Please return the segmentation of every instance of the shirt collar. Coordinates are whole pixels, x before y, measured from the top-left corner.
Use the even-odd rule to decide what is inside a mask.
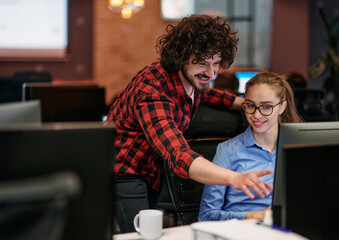
[[[247,126],[249,127],[245,130],[244,135],[244,144],[246,147],[255,145],[259,146],[258,145],[255,140],[255,139],[251,130],[251,126]]]
[[[176,73],[172,73],[173,78],[174,82],[174,87],[176,92],[180,95],[187,95],[187,94],[184,88],[183,84],[181,80],[178,72],[174,72]]]
[[[171,93],[171,95],[176,96],[178,95],[181,96],[186,94],[184,87],[182,83],[178,72],[169,72],[162,67],[160,61],[160,59],[157,59],[153,64],[154,66],[159,72],[161,74],[164,76],[168,76],[168,78],[166,77],[163,78],[166,82],[168,89]]]
[[[186,92],[183,84],[181,80],[178,72],[173,72],[175,73],[169,73],[170,78],[173,85],[173,89],[177,95],[178,94],[179,96],[183,96],[185,95],[191,98]],[[193,90],[194,95],[192,96],[196,96],[195,91],[196,93],[196,89]],[[193,98],[194,100],[194,97]]]
[[[190,97],[186,92],[184,88],[184,86],[181,80],[178,72],[169,72],[164,69],[161,65],[160,63],[160,59],[157,59],[154,64],[156,68],[159,72],[165,76],[167,75],[169,78],[167,85],[169,90],[173,96],[186,96],[190,98]],[[199,92],[198,94],[194,94],[195,97],[201,95]],[[198,91],[193,91],[196,92]]]
[[[260,148],[267,151],[266,147],[264,147],[258,144],[255,139],[251,130],[251,126],[250,126],[245,130],[244,135],[244,145],[247,147],[253,146],[255,145]],[[275,153],[276,151],[277,146],[276,145],[272,153]]]

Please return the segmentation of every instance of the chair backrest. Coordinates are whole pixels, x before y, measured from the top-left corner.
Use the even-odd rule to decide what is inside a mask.
[[[23,98],[22,100],[22,90],[23,84],[32,83],[47,83],[52,81],[52,77],[50,73],[46,72],[17,72],[12,76],[14,77],[0,77],[0,103],[16,102],[24,100]]]
[[[185,135],[186,139],[211,138],[219,138],[232,137],[237,135],[245,130],[248,124],[244,116],[241,111],[237,111],[225,109],[220,109],[209,106],[203,105],[198,108],[188,132]]]
[[[314,110],[320,111],[323,107],[322,105],[322,101],[324,97],[325,92],[321,89],[294,89],[295,104],[299,111]]]
[[[168,189],[170,196],[176,215],[177,225],[185,225],[190,224],[197,221],[199,210],[201,197],[204,185],[193,180],[189,179],[185,179],[178,177],[165,163],[165,175]],[[208,138],[204,139],[188,140],[189,145],[193,150],[202,155],[206,158],[212,160],[216,151],[217,145],[221,142],[225,141],[230,138]]]
[[[65,224],[67,220],[67,215],[70,202],[79,196],[81,191],[81,183],[80,179],[76,173],[71,171],[64,171],[37,177],[7,180],[0,180],[0,239],[10,239],[14,240],[25,239],[37,239],[56,240],[61,239],[64,232]]]
[[[241,112],[242,111],[233,111],[226,109],[220,109],[210,106],[204,105],[199,107],[192,122],[189,132],[185,134],[185,136],[192,150],[202,155],[208,160],[212,161],[218,144],[231,138],[239,134],[245,130],[248,124]],[[168,190],[174,210],[176,214],[177,225],[183,225],[190,224],[197,221],[200,205],[200,201],[204,185],[189,179],[185,179],[178,177],[165,163],[165,174]]]
[[[324,90],[320,89],[294,89],[294,94],[295,102],[297,109],[299,113],[303,118],[306,122],[311,122],[332,121],[336,121],[335,117],[327,112],[323,103],[325,93]]]

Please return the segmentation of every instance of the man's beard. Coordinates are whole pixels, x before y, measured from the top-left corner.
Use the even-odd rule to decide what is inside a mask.
[[[187,76],[186,71],[184,67],[183,66],[181,70],[182,74],[187,81],[192,85],[194,89],[198,91],[200,93],[206,93],[208,91],[209,85],[208,83],[204,84],[202,84],[199,82],[195,83],[194,81],[195,80],[188,77]],[[202,75],[203,77],[207,77],[206,75]],[[199,86],[196,85],[200,84],[199,85]]]

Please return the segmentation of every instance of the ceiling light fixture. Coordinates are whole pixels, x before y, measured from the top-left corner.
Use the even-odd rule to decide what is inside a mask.
[[[108,8],[113,12],[117,13],[121,13],[122,18],[128,19],[132,17],[132,15],[136,13],[141,10],[144,6],[144,0],[109,0]]]

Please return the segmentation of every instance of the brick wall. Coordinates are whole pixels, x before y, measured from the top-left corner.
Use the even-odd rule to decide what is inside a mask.
[[[93,29],[94,33],[93,60],[93,79],[100,85],[106,87],[106,104],[110,104],[112,100],[120,90],[122,90],[131,79],[140,69],[154,61],[158,56],[155,49],[156,40],[160,35],[164,34],[167,24],[171,23],[176,24],[176,22],[171,22],[162,20],[160,14],[160,0],[146,0],[144,8],[130,19],[122,19],[119,13],[113,13],[108,8],[108,0],[94,0],[94,8]]]

